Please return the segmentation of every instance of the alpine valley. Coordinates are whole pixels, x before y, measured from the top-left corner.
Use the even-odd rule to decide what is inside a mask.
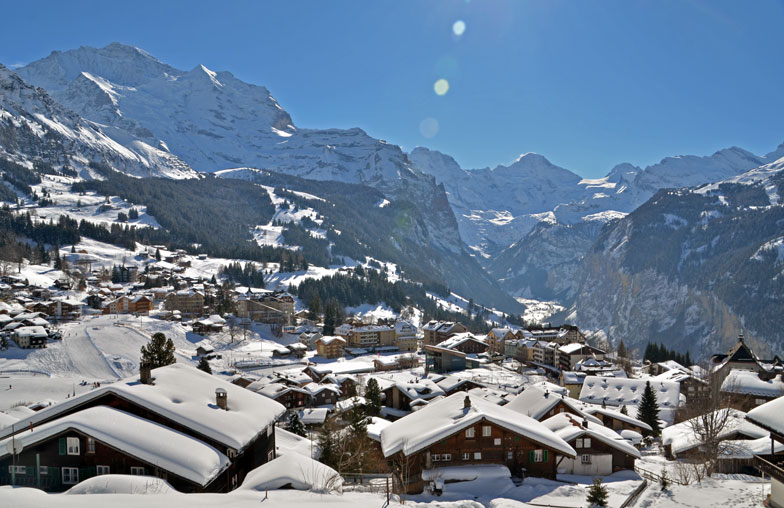
[[[570,322],[614,344],[623,338],[629,347],[643,349],[648,341],[662,342],[698,356],[725,348],[743,331],[764,355],[770,346],[784,346],[784,203],[784,143],[769,154],[757,155],[733,146],[708,156],[675,156],[645,168],[620,163],[600,179],[587,180],[537,154],[524,154],[507,166],[464,170],[448,155],[420,147],[408,153],[357,128],[317,130],[299,127],[265,87],[242,82],[227,71],[215,72],[200,65],[187,72],[173,68],[140,49],[115,43],[99,49],[87,47],[52,54],[14,71],[0,65],[0,162],[5,185],[0,197],[9,203],[28,196],[39,175],[49,173],[70,177],[74,189],[116,196],[145,207],[159,230],[146,238],[176,247],[202,246],[211,255],[227,257],[227,251],[242,252],[245,260],[298,251],[312,264],[325,266],[369,258],[394,266],[401,279],[447,296],[450,292],[508,313],[521,314],[524,300],[551,300],[566,309],[549,320]],[[296,223],[280,219],[280,199],[308,217]]]

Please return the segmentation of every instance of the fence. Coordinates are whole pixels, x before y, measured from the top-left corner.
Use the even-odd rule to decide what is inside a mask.
[[[345,473],[341,475],[344,481],[343,486],[343,491],[382,493],[391,492],[393,483],[391,474],[376,474],[354,473]]]
[[[635,466],[635,470],[640,476],[644,478],[655,482],[660,483],[662,479],[662,475],[659,474],[652,471],[641,468],[642,467]],[[670,477],[671,476],[667,475],[667,481],[674,484],[681,485],[688,485],[687,483],[679,481],[678,479]]]
[[[630,495],[620,506],[619,508],[626,508],[632,505],[640,495],[644,491],[648,484],[648,480],[644,479],[643,481]]]

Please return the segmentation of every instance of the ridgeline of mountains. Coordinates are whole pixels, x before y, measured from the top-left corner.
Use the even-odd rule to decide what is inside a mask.
[[[781,280],[784,264],[782,206],[779,201],[784,144],[762,157],[733,146],[706,157],[689,156],[669,157],[645,169],[621,163],[600,179],[586,180],[536,154],[524,154],[511,165],[465,171],[448,155],[420,147],[407,154],[399,147],[371,137],[359,128],[315,130],[298,127],[266,88],[242,82],[228,72],[214,72],[200,65],[190,71],[178,70],[133,47],[115,43],[105,47],[58,51],[13,72],[0,65],[0,158],[39,169],[42,165],[89,180],[107,178],[95,168],[108,167],[134,177],[204,180],[204,172],[312,193],[337,206],[320,208],[338,241],[308,248],[324,248],[326,259],[339,255],[370,256],[397,263],[408,278],[449,289],[509,312],[519,312],[521,306],[509,295],[558,301],[569,309],[567,318],[584,328],[603,332],[612,343],[623,338],[628,346],[643,348],[648,340],[668,343],[700,356],[725,346],[740,331],[776,349],[784,343]],[[234,219],[243,231],[252,229],[254,217],[239,215]],[[140,190],[128,197],[140,202],[151,197]],[[177,192],[187,199],[193,183]]]

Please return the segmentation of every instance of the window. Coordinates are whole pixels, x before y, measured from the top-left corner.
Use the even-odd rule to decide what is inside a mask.
[[[581,463],[584,464],[590,464],[591,462],[591,455],[586,454],[582,454],[584,455],[581,455]]]
[[[591,439],[589,438],[584,438],[583,441],[583,447],[586,448],[590,448],[591,446]]]
[[[576,438],[576,443],[575,447],[578,448],[583,448],[583,440],[582,438],[578,438],[577,440]]]
[[[132,466],[130,469],[130,473],[131,475],[135,475],[144,476],[145,474],[145,468],[143,467],[138,467]]]
[[[441,461],[441,455],[439,454],[432,454],[431,457],[431,461],[436,462]]]
[[[48,475],[48,467],[46,466],[40,466],[39,469],[39,473],[42,475]]]
[[[87,453],[95,453],[95,442],[94,438],[88,437],[87,444]]]
[[[68,437],[66,442],[67,444],[67,455],[80,455],[80,441],[78,437]]]
[[[451,454],[442,454],[441,458],[443,462],[444,461],[451,461]]]
[[[275,459],[275,451],[273,450],[269,450],[268,453],[267,461],[269,462]]]
[[[536,449],[538,450],[533,450],[531,453],[533,460],[533,462],[543,462],[545,459],[545,451],[541,449]]]
[[[482,431],[483,438],[484,437],[490,437],[492,431],[491,426],[483,426]]]
[[[507,459],[508,461],[512,461],[514,458],[514,451],[510,450],[507,453]]]
[[[494,446],[500,446],[501,444],[501,438],[495,438],[494,441]]]
[[[756,400],[756,404],[759,405],[761,405],[767,402],[767,400],[765,399],[757,398]]]
[[[79,472],[78,468],[70,467],[61,468],[62,479],[62,483],[67,485],[79,483]]]
[[[462,460],[470,460],[470,453],[466,453],[468,452],[462,454]]]
[[[22,475],[26,474],[26,466],[22,465],[16,465],[18,466],[10,465],[9,464],[8,469],[9,474],[11,474],[15,472],[15,474]]]
[[[110,474],[110,467],[105,465],[97,465],[96,468],[96,474],[99,475],[105,475]]]
[[[559,410],[559,413],[563,413],[565,410],[562,406]]]
[[[466,438],[471,439],[473,439],[475,436],[475,431],[473,427],[468,427],[465,432]]]
[[[482,457],[481,452],[474,452],[474,460],[481,460]]]

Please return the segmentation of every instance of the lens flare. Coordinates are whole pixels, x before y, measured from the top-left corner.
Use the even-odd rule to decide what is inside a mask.
[[[438,133],[439,129],[439,124],[436,119],[431,117],[427,117],[420,122],[419,129],[423,137],[428,138],[433,138]]]
[[[437,95],[442,96],[448,92],[449,88],[449,82],[445,79],[442,78],[437,80],[434,84],[434,90]]]
[[[464,21],[460,20],[456,20],[452,27],[453,34],[459,37],[463,35],[466,29],[466,25]]]

